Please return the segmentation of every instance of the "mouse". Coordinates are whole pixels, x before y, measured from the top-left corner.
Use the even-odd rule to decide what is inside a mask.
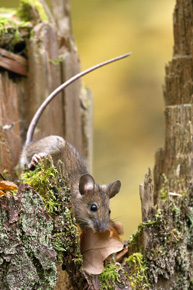
[[[22,168],[26,163],[31,170],[36,167],[40,159],[50,154],[55,165],[59,159],[64,163],[64,167],[65,171],[68,175],[71,187],[71,193],[74,209],[76,221],[82,230],[85,230],[90,228],[95,232],[104,232],[108,227],[110,218],[109,199],[115,196],[119,191],[122,183],[118,180],[108,185],[100,185],[96,184],[94,179],[91,174],[89,174],[87,167],[83,158],[75,147],[62,137],[51,135],[31,143],[24,147],[21,156],[20,164]]]
[[[110,224],[110,215],[111,211],[109,207],[109,200],[115,196],[120,190],[121,186],[121,182],[119,179],[107,185],[100,185],[96,183],[93,177],[89,172],[86,164],[83,158],[76,148],[68,141],[62,137],[53,135],[45,137],[35,141],[33,141],[33,134],[38,121],[44,110],[50,102],[59,92],[70,84],[84,75],[92,71],[105,65],[124,58],[130,55],[129,53],[98,64],[76,75],[61,85],[51,93],[38,109],[28,128],[25,145],[24,144],[20,159],[20,166],[22,170],[26,166],[30,169],[35,168],[42,158],[46,157],[47,155],[51,155],[55,166],[60,159],[64,164],[65,171],[69,177],[71,188],[71,192],[76,221],[83,232],[88,229],[92,229],[95,232],[105,232],[108,228]]]

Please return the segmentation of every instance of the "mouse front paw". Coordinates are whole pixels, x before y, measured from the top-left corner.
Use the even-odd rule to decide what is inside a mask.
[[[33,169],[37,167],[38,163],[40,163],[41,159],[47,155],[44,153],[37,153],[39,154],[34,154],[31,160],[31,161],[28,166],[29,169]]]

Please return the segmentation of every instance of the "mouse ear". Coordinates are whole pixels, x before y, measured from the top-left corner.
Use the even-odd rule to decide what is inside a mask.
[[[111,198],[115,196],[120,190],[121,186],[121,182],[120,180],[116,180],[116,181],[108,185],[109,192],[108,195],[109,193],[109,198]]]
[[[90,174],[85,174],[80,177],[79,186],[79,193],[80,191],[81,195],[84,195],[86,193],[92,193],[94,189],[95,185],[95,182],[93,178]]]

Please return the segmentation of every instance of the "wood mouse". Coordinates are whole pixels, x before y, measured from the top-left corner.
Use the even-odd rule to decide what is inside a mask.
[[[109,199],[115,196],[119,192],[121,185],[120,179],[108,185],[100,185],[96,184],[94,178],[89,173],[85,162],[76,148],[62,137],[52,135],[33,142],[32,140],[34,131],[41,114],[49,103],[56,95],[59,92],[70,84],[84,75],[102,66],[126,57],[130,55],[130,53],[127,54],[123,55],[99,64],[84,71],[76,75],[57,88],[56,90],[52,92],[39,108],[31,122],[27,132],[26,141],[21,154],[20,163],[21,168],[24,168],[25,164],[31,169],[37,165],[40,159],[48,155],[51,155],[55,165],[59,159],[64,163],[66,173],[69,175],[71,185],[72,199],[74,207],[75,215],[77,222],[83,231],[90,228],[95,232],[103,232],[109,227],[110,218]]]

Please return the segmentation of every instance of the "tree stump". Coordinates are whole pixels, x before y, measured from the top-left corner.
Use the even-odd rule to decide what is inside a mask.
[[[60,24],[65,23],[66,29],[61,33],[56,23],[44,1],[40,1],[43,5],[36,6],[21,0],[19,8],[6,18],[0,15],[4,21],[4,25],[1,30],[0,39],[1,53],[0,65],[1,69],[0,80],[0,116],[1,132],[0,171],[7,169],[13,177],[14,169],[18,163],[22,144],[24,143],[27,129],[32,118],[36,111],[48,95],[56,88],[72,76],[80,71],[80,61],[75,43],[73,37],[70,24],[69,5],[68,1],[60,1],[58,8],[62,12]],[[91,94],[85,89],[81,88],[81,81],[79,80],[58,95],[46,109],[35,130],[34,139],[53,134],[65,137],[77,148],[88,163],[88,167],[91,168],[92,140],[90,137],[92,125],[92,105]]]
[[[163,181],[163,175],[164,173],[167,177],[169,185],[171,191],[183,193],[183,191],[186,191],[189,185],[193,180],[193,143],[192,139],[193,131],[193,109],[192,86],[192,65],[193,67],[192,52],[192,1],[178,0],[174,12],[174,53],[172,61],[166,66],[166,72],[164,94],[165,103],[166,107],[165,112],[165,148],[157,152],[154,172],[155,194],[155,204],[158,201],[160,188],[162,187]]]
[[[188,290],[193,289],[193,283],[192,279],[193,275],[192,269],[193,259],[192,253],[193,233],[193,212],[192,208],[193,196],[192,197],[193,187],[192,185],[193,179],[193,108],[192,87],[193,79],[192,70],[193,66],[192,57],[192,32],[193,28],[192,17],[193,5],[192,1],[186,0],[177,0],[174,12],[174,53],[172,61],[166,66],[166,73],[164,93],[165,105],[165,147],[157,151],[154,172],[154,188],[153,190],[151,170],[149,171],[145,178],[144,184],[140,186],[140,194],[142,202],[142,223],[139,227],[137,233],[130,239],[129,246],[129,253],[131,254],[136,251],[142,252],[146,262],[149,285],[149,289],[155,290],[168,289],[172,290],[180,289],[184,289]]]
[[[22,146],[24,142],[28,126],[35,112],[50,93],[62,83],[80,71],[80,61],[72,34],[70,22],[69,1],[61,1],[56,5],[60,13],[60,22],[55,21],[45,2],[21,1],[17,11],[3,13],[0,17],[4,23],[1,27],[0,36],[0,65],[1,69],[0,78],[0,173],[5,176],[4,170],[8,171],[6,176],[10,175],[15,178],[15,168],[18,163]],[[58,249],[58,245],[53,246],[49,238],[46,244],[42,242],[46,235],[50,235],[50,230],[53,226],[53,222],[45,211],[45,206],[40,196],[29,187],[21,186],[16,196],[9,195],[0,197],[1,201],[0,213],[2,240],[0,238],[0,262],[3,266],[0,271],[0,289],[7,289],[55,289],[74,289],[81,288],[86,281],[83,274],[79,269],[78,263],[74,264],[76,257],[72,253],[76,249],[75,245],[78,241],[78,235],[71,236],[71,248],[66,252],[69,257],[64,260],[69,272],[63,270],[61,261],[57,263],[56,257]],[[90,169],[92,165],[92,97],[90,91],[82,88],[81,81],[79,80],[57,96],[46,109],[35,131],[34,139],[53,134],[65,137],[78,149],[86,161]],[[35,230],[34,226],[39,223],[38,219],[47,221],[51,228],[40,228]],[[64,222],[64,216],[55,223],[55,236],[61,234],[60,222]],[[24,195],[39,205],[39,214],[35,205],[30,204],[25,208]],[[28,222],[32,226],[25,230],[21,228],[26,214]],[[33,243],[25,240],[31,236],[36,237]],[[34,216],[34,225],[31,224],[31,217],[29,207]],[[62,210],[67,211],[71,206],[66,204]],[[2,233],[7,227],[7,235]],[[64,176],[59,175],[61,179],[65,180]],[[55,10],[57,21],[59,18]],[[11,247],[10,255],[7,253]],[[23,249],[24,243],[27,250]],[[38,253],[42,252],[42,258]],[[61,31],[58,26],[62,26]]]

